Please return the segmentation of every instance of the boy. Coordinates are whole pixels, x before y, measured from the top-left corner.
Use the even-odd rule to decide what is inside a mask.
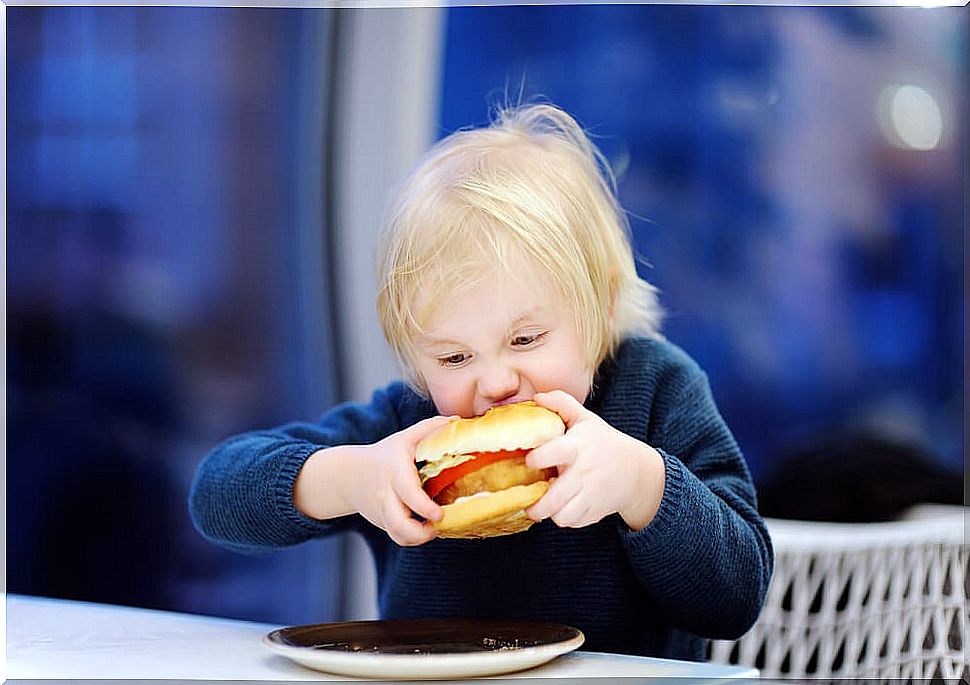
[[[624,218],[605,161],[572,117],[551,105],[536,105],[503,112],[489,128],[458,132],[433,147],[395,196],[379,248],[379,319],[408,379],[375,392],[370,403],[337,406],[315,423],[297,423],[228,440],[213,451],[199,468],[191,497],[192,518],[206,538],[242,551],[270,549],[352,529],[366,538],[377,562],[382,618],[447,617],[545,620],[580,627],[589,650],[703,660],[707,638],[736,639],[755,622],[767,589],[773,561],[769,538],[756,508],[754,490],[740,450],[717,411],[704,374],[685,353],[661,338],[656,290],[637,276]],[[547,494],[526,512],[540,523],[521,534],[475,541],[435,539],[432,523],[442,512],[421,490],[414,461],[415,444],[454,415],[472,417],[492,406],[530,399],[560,414],[567,432],[530,453],[526,462],[533,468],[555,467],[559,474]]]

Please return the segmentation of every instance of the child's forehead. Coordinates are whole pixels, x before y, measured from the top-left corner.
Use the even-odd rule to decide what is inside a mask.
[[[430,279],[416,291],[415,311],[418,322],[425,333],[431,329],[470,317],[491,316],[508,320],[509,327],[538,316],[542,313],[562,310],[565,305],[564,295],[554,282],[549,273],[530,260],[516,258],[504,263],[494,262],[481,264],[478,269],[461,274],[441,270],[436,278]]]

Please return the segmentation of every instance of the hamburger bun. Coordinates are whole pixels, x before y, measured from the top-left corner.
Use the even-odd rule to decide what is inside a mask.
[[[443,509],[443,517],[434,524],[441,538],[483,538],[522,532],[534,523],[523,511],[540,499],[549,487],[549,480],[557,475],[555,469],[536,470],[527,467],[524,460],[526,452],[564,434],[565,427],[559,415],[530,401],[491,408],[481,417],[453,420],[421,441],[416,448],[416,460],[421,464],[422,483],[428,493]]]

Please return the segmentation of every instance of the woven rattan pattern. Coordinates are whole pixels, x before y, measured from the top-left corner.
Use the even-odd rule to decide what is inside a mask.
[[[763,676],[793,678],[970,679],[968,627],[970,620],[970,548],[966,542],[965,507],[924,506],[911,510],[902,520],[888,523],[844,524],[767,520],[776,554],[775,570],[764,609],[755,626],[738,641],[713,641],[711,648],[711,661],[756,666]]]

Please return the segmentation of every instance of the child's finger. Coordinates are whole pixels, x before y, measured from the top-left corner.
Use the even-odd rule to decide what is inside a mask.
[[[385,499],[382,505],[385,524],[385,530],[394,542],[402,546],[412,546],[422,544],[431,540],[436,535],[432,524],[419,522],[411,517],[410,512],[401,502],[392,497]]]
[[[567,475],[556,479],[540,500],[526,510],[526,514],[535,521],[540,521],[555,515],[571,500],[578,495],[580,488],[579,479],[571,478]]]
[[[567,430],[580,421],[587,417],[589,413],[577,399],[562,390],[554,390],[549,392],[538,393],[533,397],[536,403],[557,413],[563,420],[566,425]]]
[[[575,442],[567,435],[554,439],[530,451],[525,457],[526,465],[532,469],[540,469],[556,467],[567,467],[575,462],[578,452]]]
[[[590,515],[591,507],[584,497],[576,496],[569,501],[557,512],[551,516],[554,523],[560,527],[570,527],[574,528],[583,527],[594,522],[593,517]]]
[[[431,524],[421,523],[411,520],[403,522],[399,525],[389,526],[387,532],[392,541],[402,547],[422,545],[435,538],[436,532]]]
[[[404,474],[399,472],[395,477],[393,485],[395,492],[402,502],[415,513],[428,520],[436,521],[440,519],[442,515],[441,507],[428,496],[421,487],[419,480],[414,473]]]
[[[418,422],[407,428],[402,431],[401,434],[407,436],[408,440],[412,445],[416,445],[425,437],[446,425],[451,421],[460,417],[452,416],[434,416]]]

